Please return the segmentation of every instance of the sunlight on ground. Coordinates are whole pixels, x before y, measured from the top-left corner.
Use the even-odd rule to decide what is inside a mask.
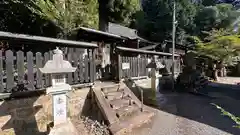
[[[240,83],[240,77],[219,77],[218,83],[231,84],[235,84]]]

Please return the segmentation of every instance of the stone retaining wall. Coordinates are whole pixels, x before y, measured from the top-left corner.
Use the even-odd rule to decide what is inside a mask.
[[[0,135],[45,135],[47,130],[47,125],[52,122],[53,118],[52,117],[52,101],[51,96],[47,95],[43,95],[39,97],[35,97],[5,101],[0,101]],[[68,113],[70,117],[81,115],[86,100],[85,100],[89,92],[90,88],[86,88],[82,89],[76,90],[75,91],[68,94],[69,99],[68,100],[69,111]]]

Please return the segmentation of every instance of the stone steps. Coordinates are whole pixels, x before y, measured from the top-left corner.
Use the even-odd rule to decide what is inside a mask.
[[[133,130],[136,130],[145,124],[149,123],[151,122],[151,118],[155,115],[153,112],[141,112],[143,113],[138,113],[134,116],[128,119],[122,120],[111,125],[110,126],[109,128],[112,134],[117,135],[130,135]]]
[[[133,128],[138,128],[145,124],[147,122],[151,121],[150,119],[155,115],[154,111],[150,109],[147,106],[142,112],[141,109],[141,103],[139,100],[127,86],[123,83],[119,84],[121,85],[115,85],[111,86],[103,87],[99,90],[94,90],[95,92],[96,97],[96,101],[102,103],[98,103],[98,105],[106,119],[109,123],[108,124],[110,131],[113,135],[119,135],[126,132],[127,134],[130,133]],[[97,91],[102,91],[100,92]]]
[[[118,91],[122,91],[125,90],[121,88],[119,84],[117,85],[113,85],[105,87],[103,87],[102,86],[101,91],[105,93],[109,93]]]
[[[134,105],[125,106],[121,108],[115,110],[116,112],[117,117],[122,120],[122,119],[126,119],[126,117],[133,116],[135,116],[133,115],[137,113],[141,110],[140,109],[137,105],[133,104]]]
[[[121,107],[128,106],[136,103],[130,98],[132,97],[128,97],[128,96],[120,99],[116,99],[109,101],[109,103],[112,109],[113,107],[114,111],[116,109],[123,108]]]
[[[131,96],[129,94],[124,91],[119,92],[117,91],[118,92],[113,92],[104,94],[105,98],[109,100],[114,100],[121,99]]]

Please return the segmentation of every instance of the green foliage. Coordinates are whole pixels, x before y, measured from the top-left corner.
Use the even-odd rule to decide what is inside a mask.
[[[25,6],[30,3],[28,0],[21,1],[11,0],[1,0],[0,5],[1,8],[0,9],[1,14],[0,15],[0,30],[3,31],[7,31],[11,32],[22,33],[38,35],[42,35],[45,27],[45,21],[33,14],[32,15],[31,11]],[[52,32],[47,32],[50,33]]]
[[[240,13],[230,4],[216,4],[218,5],[204,7],[201,9],[199,11],[196,16],[196,20],[195,21],[197,26],[195,32],[197,35],[204,34],[201,32],[206,31],[210,31],[213,29],[218,29],[222,28],[227,29],[232,29],[233,25],[232,25],[240,15]]]
[[[205,6],[211,6],[216,5],[216,0],[202,0],[202,4]]]
[[[98,2],[95,0],[87,0],[89,1],[81,0],[61,0],[57,1],[47,0],[31,0],[32,3],[28,5],[28,7],[32,12],[36,14],[42,18],[51,22],[61,30],[61,34],[65,34],[76,28],[80,26],[93,27],[97,28],[98,22]]]
[[[134,20],[134,16],[140,9],[140,5],[139,0],[109,0],[108,6],[109,12],[109,20],[112,22],[116,22],[125,25],[130,25]]]
[[[143,1],[143,9],[142,13],[139,13],[140,16],[137,21],[138,26],[137,27],[138,30],[141,35],[151,40],[156,41],[162,41],[171,38],[172,26],[172,0],[146,0],[148,1]],[[176,18],[178,22],[177,26],[177,30],[176,37],[178,41],[182,41],[186,36],[186,34],[191,32],[194,28],[195,27],[194,22],[194,18],[196,14],[197,10],[197,5],[196,5],[192,3],[188,0],[181,0],[176,2]]]
[[[213,30],[208,34],[210,35],[205,38],[205,41],[202,41],[198,38],[194,37],[196,45],[196,52],[197,50],[198,54],[205,55],[212,58],[213,59],[221,61],[225,63],[225,64],[232,65],[233,63],[234,57],[238,57],[240,53],[240,40],[239,35],[230,35],[230,32],[221,29],[219,30]]]
[[[236,124],[234,127],[240,128],[240,117],[237,117],[232,114],[229,112],[228,112],[221,107],[213,103],[211,103],[211,104],[221,111],[222,115],[227,116],[233,120]]]

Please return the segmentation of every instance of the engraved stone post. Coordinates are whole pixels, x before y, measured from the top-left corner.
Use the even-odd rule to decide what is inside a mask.
[[[164,64],[163,66],[160,62],[157,61],[157,57],[155,56],[154,55],[151,61],[147,66],[147,68],[150,68],[151,70],[151,89],[155,91],[158,89],[159,78],[158,80],[156,74],[158,75],[158,72],[156,72],[157,69],[164,68]]]
[[[45,74],[51,74],[52,76],[52,86],[48,88],[47,89],[47,94],[48,94],[52,95],[53,105],[53,112],[54,126],[67,122],[67,98],[66,93],[72,90],[70,85],[66,83],[66,76],[65,78],[66,73],[75,72],[76,68],[73,68],[69,62],[64,60],[63,59],[63,52],[57,48],[57,49],[54,50],[53,59],[46,62],[45,66],[42,68],[40,68],[40,71]]]

